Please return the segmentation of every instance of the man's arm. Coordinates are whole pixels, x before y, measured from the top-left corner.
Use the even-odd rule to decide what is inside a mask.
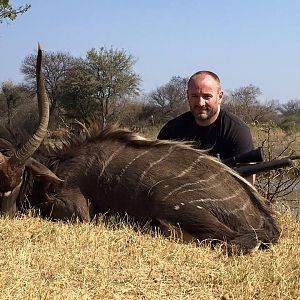
[[[170,140],[174,139],[172,137],[172,131],[168,123],[164,125],[161,129],[158,134],[157,139],[164,140]]]
[[[254,149],[253,145],[253,141],[250,129],[245,125],[246,126],[238,128],[233,140],[234,147],[234,151],[235,151],[234,155],[245,153]],[[253,175],[244,176],[245,179],[253,185],[255,184],[256,174],[251,174]]]
[[[253,175],[245,176],[244,178],[253,185],[255,184],[256,174],[251,174]]]

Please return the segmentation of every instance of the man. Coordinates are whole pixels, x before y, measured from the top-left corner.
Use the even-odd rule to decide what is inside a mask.
[[[221,88],[220,79],[215,73],[208,71],[199,71],[191,76],[188,82],[187,91],[187,99],[191,110],[170,121],[162,128],[158,135],[158,139],[195,141],[201,149],[208,149],[210,154],[218,157],[222,160],[252,150],[253,146],[252,137],[249,129],[243,121],[233,114],[221,109],[221,103],[223,99],[224,93]],[[254,184],[255,175],[251,175],[246,178],[250,183]]]

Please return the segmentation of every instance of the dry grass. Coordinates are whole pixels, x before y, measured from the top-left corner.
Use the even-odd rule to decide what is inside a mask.
[[[283,230],[283,234],[279,244],[272,246],[268,251],[259,251],[251,255],[239,256],[227,256],[221,246],[213,251],[207,246],[198,246],[178,243],[164,238],[133,230],[129,225],[122,224],[116,228],[100,224],[82,224],[54,223],[29,216],[15,219],[0,218],[0,235],[1,241],[0,252],[0,299],[300,299],[300,229],[299,222],[291,219],[288,215],[281,215],[280,220]]]
[[[251,127],[251,131],[253,138],[255,146],[260,147],[258,146],[263,146],[265,152],[266,158],[270,159],[279,158],[276,156],[287,156],[291,154],[300,154],[300,131],[296,132],[286,133],[281,129],[277,127],[273,127],[268,124],[256,125],[258,126]],[[294,162],[297,163],[297,161]]]

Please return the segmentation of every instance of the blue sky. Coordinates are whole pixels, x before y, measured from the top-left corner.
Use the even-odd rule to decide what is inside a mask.
[[[224,91],[251,84],[258,86],[263,92],[262,101],[274,99],[284,101],[300,98],[300,1],[294,0],[217,0],[213,1],[191,0],[91,0],[87,1],[45,0],[29,0],[27,1],[10,1],[15,7],[29,2],[33,7],[13,22],[0,24],[0,83],[6,80],[20,82],[24,79],[20,72],[21,63],[25,56],[34,52],[39,41],[45,51],[66,51],[77,57],[84,57],[89,49],[103,46],[123,49],[137,59],[134,69],[142,78],[142,90],[148,92],[166,83],[175,75],[186,77],[201,69],[207,69],[215,72],[220,76]]]

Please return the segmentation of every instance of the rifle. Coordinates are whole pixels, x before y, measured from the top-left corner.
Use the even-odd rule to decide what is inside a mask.
[[[247,176],[258,173],[277,169],[282,168],[293,165],[293,160],[300,159],[300,155],[295,155],[280,159],[276,159],[271,161],[264,161],[264,155],[263,150],[260,146],[259,148],[249,151],[245,153],[222,160],[220,161],[223,163],[234,169],[236,171],[242,176]]]

